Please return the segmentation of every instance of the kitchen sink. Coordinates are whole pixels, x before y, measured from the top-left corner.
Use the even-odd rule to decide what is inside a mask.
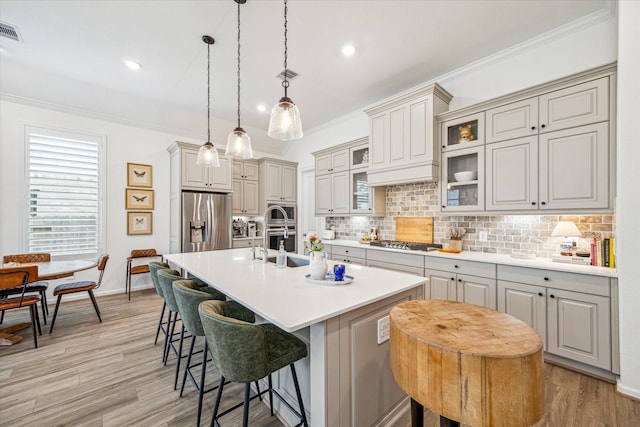
[[[308,266],[311,260],[302,258],[297,257],[287,256],[287,266],[290,267],[295,267]],[[276,263],[276,258],[277,257],[273,256],[267,258],[267,261],[272,263]]]

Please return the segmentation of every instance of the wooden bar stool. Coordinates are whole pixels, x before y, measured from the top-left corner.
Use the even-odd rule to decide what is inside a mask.
[[[396,382],[411,398],[412,425],[422,427],[423,406],[440,415],[442,426],[457,426],[462,423],[478,426],[503,426],[508,427],[529,426],[537,422],[544,414],[544,375],[542,342],[538,333],[523,322],[507,314],[483,307],[454,301],[436,300],[415,300],[401,303],[390,311],[390,366]]]

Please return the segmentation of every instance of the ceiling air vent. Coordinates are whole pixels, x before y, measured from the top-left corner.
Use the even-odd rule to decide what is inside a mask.
[[[285,70],[284,70],[275,77],[281,79],[279,80],[284,80],[285,78],[285,72],[288,81],[293,81],[291,80],[295,79],[298,75],[299,74],[289,69]]]
[[[20,33],[17,27],[14,26],[6,23],[0,22],[0,36],[6,37],[12,39],[16,41],[22,42],[22,37],[21,39]]]

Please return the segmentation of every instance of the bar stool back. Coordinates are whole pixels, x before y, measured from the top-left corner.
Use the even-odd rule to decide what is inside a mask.
[[[285,405],[301,419],[301,424],[308,425],[295,369],[294,362],[307,356],[307,349],[305,343],[293,335],[271,324],[253,324],[228,317],[226,303],[213,300],[202,302],[199,307],[199,312],[209,349],[216,367],[222,374],[211,425],[216,424],[219,418],[242,405],[238,404],[222,413],[218,414],[224,384],[226,380],[245,384],[243,420],[243,427],[248,426],[249,401],[269,391],[271,412],[273,416],[273,393],[277,396]],[[290,366],[298,401],[300,412],[295,409],[272,388],[271,374],[288,365]],[[250,398],[250,383],[268,376],[270,388]]]

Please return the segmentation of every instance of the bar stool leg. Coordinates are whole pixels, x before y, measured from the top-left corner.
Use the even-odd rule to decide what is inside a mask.
[[[208,347],[206,340],[205,339],[204,345],[202,362],[201,366],[201,370],[200,383],[198,393],[198,399],[197,426],[200,426],[201,415],[203,399],[205,384],[205,380],[207,359]],[[193,338],[195,339],[195,335]]]
[[[159,334],[162,328],[162,323],[166,307],[166,302],[163,302],[163,306],[158,324],[158,325],[155,337],[154,344],[155,346],[157,343],[157,339],[158,341]]]
[[[423,427],[424,423],[424,410],[423,405],[411,398],[411,418],[412,424],[411,422],[412,427]]]
[[[182,397],[184,390],[185,385],[187,378],[187,376],[190,371],[191,363],[191,359],[193,352],[196,337],[192,334],[191,340],[188,357],[187,358],[184,374],[180,391],[180,397]]]
[[[226,380],[225,380],[224,376],[221,376],[219,384],[218,391],[215,404],[214,407],[213,414],[210,426],[213,427],[217,424],[216,420],[220,404],[222,394],[224,385]]]
[[[180,367],[181,363],[183,344],[185,329],[184,324],[182,324],[181,327],[179,346],[178,354],[176,365],[174,379],[174,390],[178,389],[177,388],[177,385],[179,374]]]
[[[246,383],[245,386],[244,396],[243,417],[243,427],[248,427],[248,416],[249,412],[250,394],[250,383]]]
[[[301,418],[302,424],[306,427],[308,427],[308,422],[306,418],[306,412],[304,408],[298,380],[294,364],[292,363],[290,366],[291,370],[297,397],[300,410],[301,414]]]

